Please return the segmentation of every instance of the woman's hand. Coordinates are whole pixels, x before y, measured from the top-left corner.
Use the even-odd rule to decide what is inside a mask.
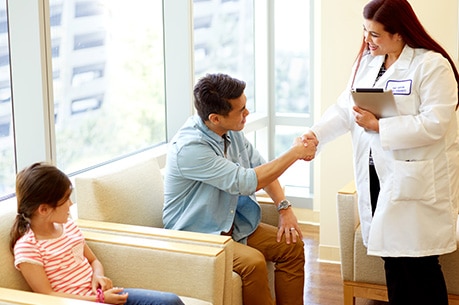
[[[315,134],[312,130],[308,129],[307,129],[305,133],[301,136],[302,140],[306,143],[308,141],[312,141],[316,147],[317,146],[319,145],[319,142]]]
[[[299,136],[299,141],[300,141],[307,147],[312,147],[314,150],[314,152],[310,154],[305,158],[302,160],[310,161],[313,159],[314,159],[317,149],[317,147],[319,143],[315,134],[309,129],[300,137]]]
[[[353,106],[354,115],[356,124],[357,124],[367,130],[372,131],[379,133],[379,121],[375,116],[374,114],[361,108],[357,106]]]
[[[317,148],[316,147],[316,141],[309,139],[305,139],[302,137],[296,137],[293,142],[293,146],[298,148],[299,152],[299,155],[298,159],[307,160],[305,161],[310,161],[314,159]]]

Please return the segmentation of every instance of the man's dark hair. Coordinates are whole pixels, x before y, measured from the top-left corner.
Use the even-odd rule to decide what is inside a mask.
[[[203,121],[207,121],[210,114],[214,113],[226,116],[232,109],[231,103],[228,100],[239,98],[243,94],[246,84],[245,82],[231,77],[225,74],[207,74],[198,81],[194,88],[194,104],[198,114]]]

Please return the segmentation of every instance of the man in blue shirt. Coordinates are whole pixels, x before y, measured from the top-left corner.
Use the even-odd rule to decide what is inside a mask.
[[[278,158],[267,163],[245,137],[242,131],[249,113],[246,107],[245,83],[224,74],[208,74],[197,83],[194,89],[195,105],[198,114],[189,118],[171,141],[167,157],[165,177],[165,203],[163,211],[163,219],[166,228],[199,232],[230,235],[237,242],[234,251],[234,271],[241,275],[243,286],[243,295],[244,305],[274,305],[269,288],[265,260],[275,261],[276,265],[276,301],[278,305],[302,305],[304,284],[304,246],[301,232],[296,218],[277,178],[290,166],[299,159],[312,160],[316,151],[315,143],[297,138],[291,148]],[[260,207],[256,200],[255,192],[262,188],[270,195],[279,210],[279,228],[260,223],[261,215]]]

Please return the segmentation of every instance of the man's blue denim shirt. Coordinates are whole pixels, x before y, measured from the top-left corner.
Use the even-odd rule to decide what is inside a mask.
[[[266,162],[259,153],[244,136],[243,132],[229,131],[227,135],[230,142],[225,158],[224,151],[224,139],[212,131],[205,125],[199,116],[191,116],[171,141],[167,156],[164,181],[165,186],[164,191],[165,201],[163,211],[164,228],[218,234],[229,231],[234,222],[233,239],[242,242],[257,228],[261,218],[261,211],[254,194],[258,183],[256,174],[253,168]]]

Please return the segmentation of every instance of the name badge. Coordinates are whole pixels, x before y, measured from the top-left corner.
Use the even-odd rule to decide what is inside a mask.
[[[392,90],[393,94],[396,95],[409,95],[411,94],[412,86],[412,80],[388,80],[386,84],[386,90]]]

